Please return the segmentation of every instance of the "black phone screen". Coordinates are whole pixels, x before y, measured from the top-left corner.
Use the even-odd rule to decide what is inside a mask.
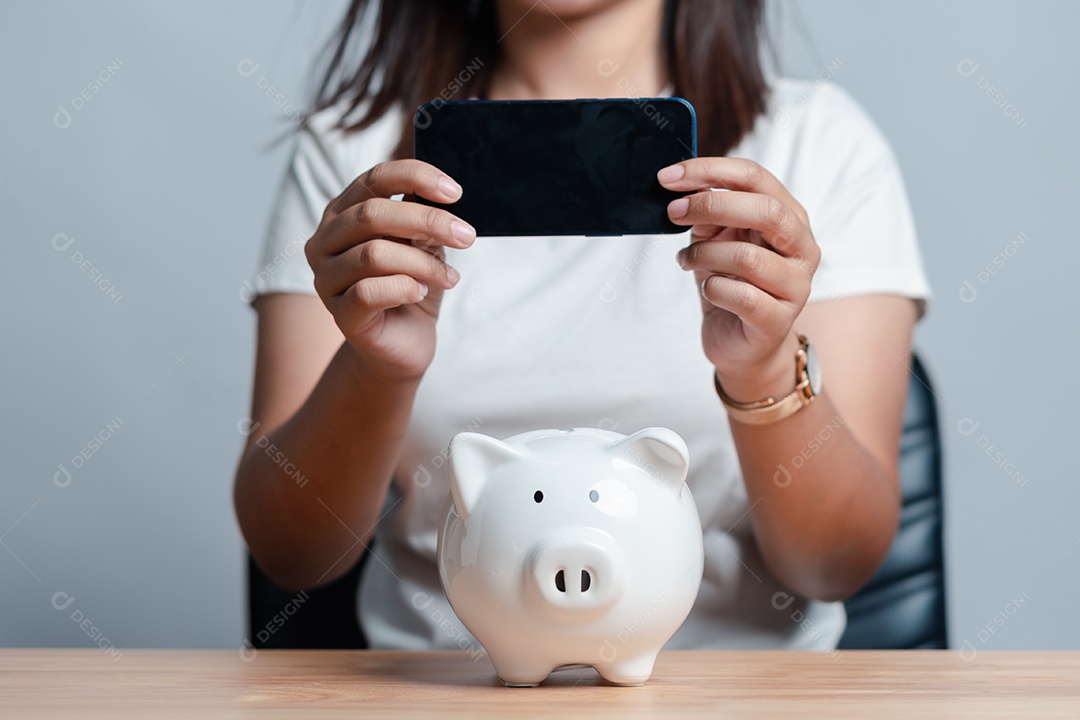
[[[480,236],[656,234],[686,231],[667,218],[667,203],[683,194],[664,189],[655,178],[658,169],[696,156],[696,127],[693,107],[681,98],[630,99],[544,101],[437,101],[425,104],[415,114],[415,157],[439,168],[460,183],[464,193],[458,202],[447,205],[420,201],[443,207],[474,226]]]

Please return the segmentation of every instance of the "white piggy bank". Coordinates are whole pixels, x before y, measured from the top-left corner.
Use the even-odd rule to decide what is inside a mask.
[[[640,685],[650,677],[659,650],[686,618],[696,597],[703,573],[703,536],[695,504],[685,481],[689,454],[683,440],[671,430],[650,427],[629,436],[597,429],[531,431],[502,441],[469,431],[455,436],[450,445],[451,505],[439,536],[438,559],[441,582],[455,613],[486,650],[500,679],[508,686],[536,686],[557,668],[592,665],[605,680],[620,685]]]

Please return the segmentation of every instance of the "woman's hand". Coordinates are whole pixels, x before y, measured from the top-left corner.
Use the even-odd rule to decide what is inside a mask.
[[[704,315],[702,333],[705,354],[712,363],[726,392],[738,401],[748,402],[787,395],[794,389],[794,360],[798,343],[791,328],[809,296],[812,277],[821,256],[811,231],[806,212],[773,175],[753,161],[730,158],[695,158],[664,168],[657,175],[662,185],[670,190],[695,192],[670,203],[667,213],[675,224],[692,226],[690,245],[679,252],[678,261],[685,270],[693,270],[702,294]]]
[[[474,229],[447,211],[413,202],[390,200],[393,195],[419,196],[442,204],[457,201],[462,191],[458,184],[431,164],[410,159],[378,164],[359,177],[327,206],[317,231],[306,245],[306,255],[315,275],[315,289],[350,345],[359,353],[370,370],[390,379],[418,379],[434,358],[435,326],[443,291],[454,286],[460,277],[444,260],[444,247],[466,248],[476,239]]]

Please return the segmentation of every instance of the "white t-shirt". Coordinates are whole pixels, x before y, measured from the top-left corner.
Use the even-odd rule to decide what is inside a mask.
[[[714,392],[711,368],[700,342],[701,307],[694,276],[680,269],[673,255],[689,241],[687,234],[654,236],[481,238],[469,250],[448,250],[445,259],[462,273],[459,285],[445,294],[438,323],[437,353],[419,388],[403,452],[376,533],[376,557],[365,567],[358,605],[361,624],[373,648],[476,648],[441,592],[436,565],[436,539],[448,490],[445,450],[453,434],[468,429],[500,438],[540,428],[599,427],[628,434],[649,425],[672,428],[686,440],[691,456],[690,484],[704,525],[705,573],[699,596],[686,622],[668,643],[669,648],[833,649],[846,623],[842,604],[789,599],[765,566],[752,536],[746,493],[726,414]],[[899,167],[886,141],[858,105],[834,85],[775,80],[769,110],[730,156],[751,158],[770,170],[806,208],[822,257],[809,301],[872,293],[891,293],[924,301],[930,296]],[[313,275],[300,248],[315,230],[326,204],[359,174],[389,157],[398,136],[400,116],[389,114],[365,131],[348,135],[332,129],[333,108],[314,117],[311,128],[299,134],[295,155],[276,203],[263,258],[253,283],[257,293],[285,292],[314,294]]]

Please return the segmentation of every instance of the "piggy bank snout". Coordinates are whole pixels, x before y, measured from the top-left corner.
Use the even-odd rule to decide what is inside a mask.
[[[623,561],[615,544],[609,538],[599,537],[553,537],[538,542],[533,548],[526,570],[526,578],[542,602],[551,610],[577,614],[588,614],[608,608],[621,593]]]

